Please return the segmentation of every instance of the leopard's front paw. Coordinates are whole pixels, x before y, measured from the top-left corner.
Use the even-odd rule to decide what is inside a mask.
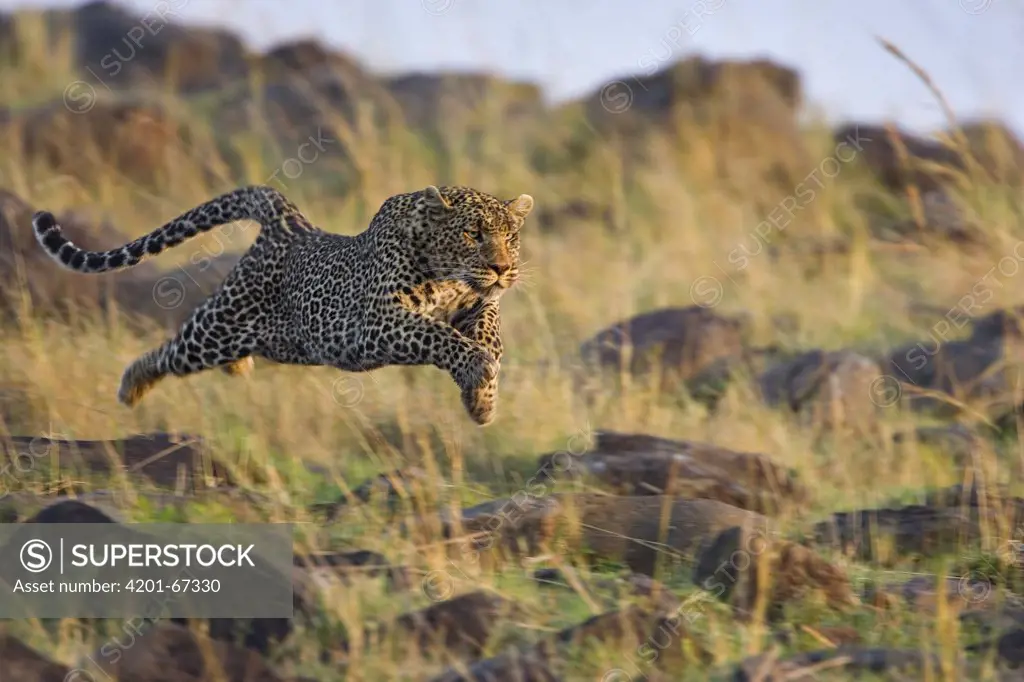
[[[118,401],[122,404],[130,408],[134,408],[151,389],[156,382],[146,377],[134,364],[123,373],[118,393]]]
[[[499,364],[490,353],[481,350],[473,359],[459,383],[463,405],[470,416],[478,425],[485,426],[492,422],[496,413],[498,374],[500,368]]]
[[[493,422],[497,409],[497,395],[491,386],[462,391],[462,402],[468,414],[479,426],[485,426]]]

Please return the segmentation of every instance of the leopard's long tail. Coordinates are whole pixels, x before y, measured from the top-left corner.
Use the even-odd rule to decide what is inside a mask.
[[[131,268],[144,260],[219,226],[242,220],[259,221],[263,233],[273,231],[270,237],[290,238],[315,230],[296,207],[276,189],[267,186],[253,185],[228,192],[190,210],[148,234],[117,248],[105,251],[90,251],[82,249],[66,238],[52,213],[43,210],[33,215],[33,229],[37,240],[53,260],[67,269],[82,273],[106,273]]]

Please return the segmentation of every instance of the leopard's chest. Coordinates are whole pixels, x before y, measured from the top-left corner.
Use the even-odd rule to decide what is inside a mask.
[[[459,311],[470,307],[479,299],[479,295],[468,286],[462,283],[444,283],[436,292],[431,301],[431,306],[426,312],[437,319],[448,321]]]

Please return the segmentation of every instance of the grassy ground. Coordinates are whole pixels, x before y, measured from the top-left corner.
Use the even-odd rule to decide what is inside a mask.
[[[506,353],[498,421],[482,430],[465,418],[451,379],[434,369],[385,369],[363,376],[341,376],[330,369],[281,367],[260,363],[250,380],[213,373],[163,383],[133,412],[116,404],[116,390],[123,367],[164,338],[162,329],[140,337],[102,319],[76,331],[40,320],[0,330],[0,379],[28,396],[13,422],[2,425],[10,434],[59,434],[66,438],[105,439],[158,430],[200,433],[257,479],[250,483],[276,501],[253,511],[262,518],[310,524],[306,505],[338,497],[339,480],[351,488],[369,476],[413,461],[436,473],[433,508],[469,504],[515,493],[536,470],[536,457],[596,428],[644,432],[766,453],[812,482],[819,493],[818,513],[911,498],[922,488],[961,482],[947,455],[925,450],[898,458],[883,434],[914,416],[887,413],[880,433],[869,439],[816,440],[786,417],[733,392],[717,413],[637,385],[586,407],[574,393],[568,371],[543,372],[541,362],[569,358],[579,342],[606,325],[658,306],[691,305],[695,280],[721,293],[718,311],[751,313],[758,339],[796,349],[851,347],[872,350],[928,336],[940,320],[911,314],[911,305],[932,304],[947,309],[982,281],[993,294],[976,317],[1018,301],[1020,268],[987,275],[1021,240],[1019,201],[990,186],[967,184],[964,195],[986,228],[986,246],[968,251],[951,246],[912,251],[885,249],[872,242],[854,200],[867,196],[894,206],[894,201],[851,163],[842,163],[786,229],[759,236],[754,228],[794,192],[750,183],[741,195],[722,185],[698,145],[681,151],[670,139],[700,139],[706,132],[687,123],[652,142],[650,159],[626,172],[616,158],[617,141],[587,131],[589,162],[557,173],[539,173],[529,165],[531,146],[471,149],[467,138],[454,135],[441,155],[391,129],[374,138],[339,122],[328,134],[360,162],[360,183],[347,194],[335,193],[315,161],[284,188],[319,226],[342,234],[360,232],[387,195],[435,183],[466,183],[509,197],[531,192],[541,207],[583,197],[607,204],[618,222],[613,230],[586,224],[544,234],[528,223],[524,236],[525,282],[503,300]],[[129,233],[138,234],[229,187],[229,180],[202,182],[180,169],[152,197],[114,169],[97,166],[88,186],[75,180],[52,183],[53,170],[4,155],[4,176],[9,186],[37,206],[52,209],[88,205],[115,219]],[[853,625],[867,644],[941,649],[950,640],[971,638],[948,613],[879,612],[868,607],[842,617],[811,604],[792,612],[798,651],[824,646],[814,632],[830,625]],[[529,618],[505,625],[499,644],[528,639],[577,622],[595,613],[583,593],[540,588],[516,569],[489,575],[452,575],[459,592],[481,585],[527,604]],[[763,627],[738,625],[725,608],[708,602],[692,626],[704,635],[719,665],[768,646]],[[427,594],[389,596],[378,581],[333,595],[327,611],[346,627],[428,604]],[[339,544],[384,552],[393,562],[433,567],[412,544],[385,537],[382,518],[368,512],[365,519],[331,530]],[[385,654],[369,654],[344,676],[301,655],[296,670],[325,679],[377,680],[425,670]],[[67,74],[57,52],[36,55],[38,64],[5,83],[20,103],[47,101],[61,77],[40,80],[32,73]],[[168,269],[221,251],[243,251],[253,235],[236,230],[187,243],[157,261]],[[249,182],[267,179],[292,155],[239,136],[225,141],[244,159]],[[69,626],[55,636],[37,623],[19,623],[27,641],[66,661],[90,647]],[[785,245],[837,236],[851,240],[852,253],[834,257],[817,277],[807,278],[805,257]],[[637,652],[581,651],[576,679],[602,679],[603,671],[643,664]],[[807,132],[812,171],[837,154],[833,144],[813,125]],[[1002,445],[997,470],[1003,481],[1018,467],[1017,443]],[[531,132],[530,145],[559,149],[564,129]],[[233,512],[197,504],[188,520],[221,520]],[[790,146],[758,148],[758,158],[790,158]],[[163,520],[140,502],[129,513],[137,521]],[[500,121],[484,121],[482,136],[503,140]],[[666,580],[683,594],[693,590],[682,572]],[[729,255],[742,246],[752,255],[742,270]],[[771,323],[784,314],[798,323],[783,333]],[[708,669],[683,672],[678,679],[707,679]],[[333,475],[311,474],[296,462],[324,468]],[[857,581],[873,571],[850,566]],[[383,446],[374,434],[383,434],[395,448]],[[771,257],[761,243],[783,249]]]

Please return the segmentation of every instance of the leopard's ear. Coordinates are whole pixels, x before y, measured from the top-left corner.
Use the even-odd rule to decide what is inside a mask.
[[[430,185],[425,188],[423,192],[426,204],[429,208],[437,210],[449,210],[453,207],[443,196],[440,191],[436,186]]]
[[[530,194],[521,194],[520,196],[506,203],[506,205],[511,213],[522,220],[528,216],[534,207],[534,200]]]

